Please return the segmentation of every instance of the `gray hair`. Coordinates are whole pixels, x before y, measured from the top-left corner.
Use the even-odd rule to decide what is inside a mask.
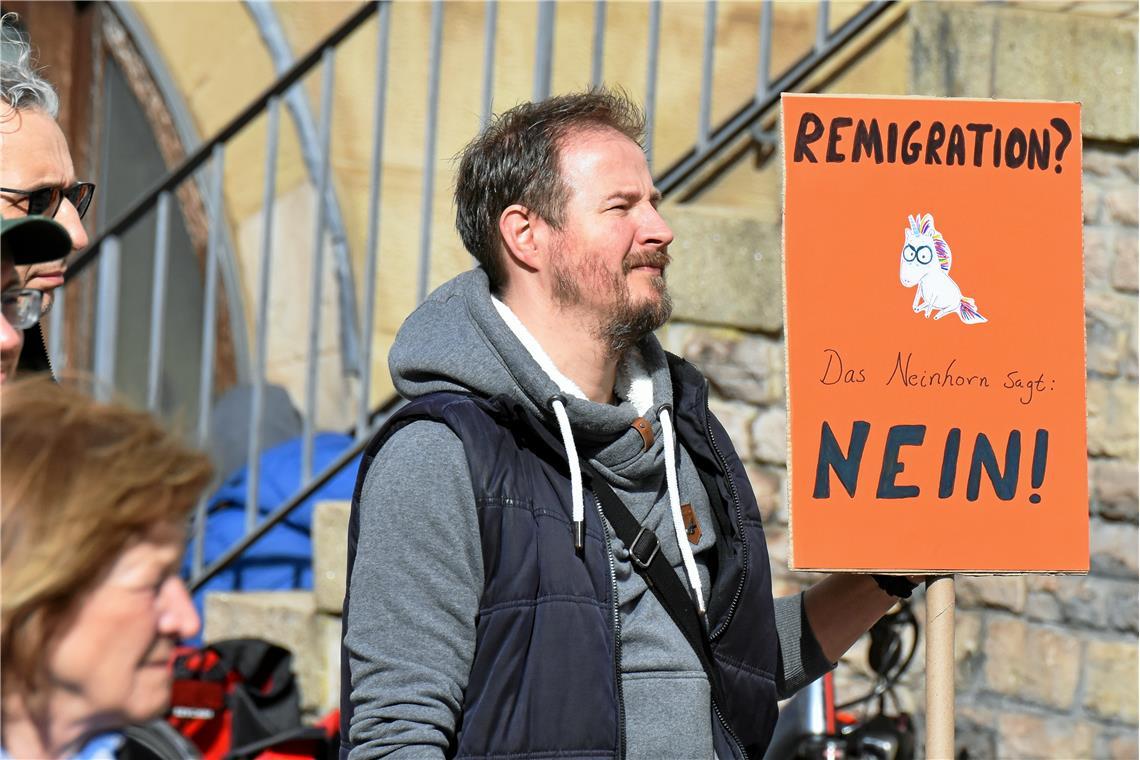
[[[15,13],[6,13],[0,20],[0,97],[11,107],[24,110],[31,109],[42,110],[55,119],[59,110],[59,98],[53,86],[38,74],[32,63],[30,44],[17,26],[18,18]]]

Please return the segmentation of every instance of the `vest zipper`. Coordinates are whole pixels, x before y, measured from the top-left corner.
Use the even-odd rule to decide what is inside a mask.
[[[742,568],[741,578],[726,616],[721,625],[709,634],[710,643],[714,641],[725,631],[735,612],[745,584],[749,557],[749,549],[744,530],[742,509],[738,492],[725,458],[715,440],[711,425],[711,410],[708,406],[706,384],[705,389],[706,435],[725,477],[733,501],[736,520],[742,547]],[[748,758],[742,744],[728,723],[721,710],[714,695],[711,701],[716,717],[733,742],[741,758]]]
[[[725,458],[714,438],[711,423],[711,412],[707,404],[707,385],[706,388],[706,434],[726,479],[733,502],[737,526],[742,547],[742,568],[741,577],[727,614],[722,623],[709,636],[710,642],[714,641],[725,631],[733,616],[737,607],[745,585],[749,558],[749,548],[745,533],[743,521],[743,514],[738,492]]]
[[[618,708],[618,737],[619,741],[618,754],[619,760],[625,758],[626,752],[625,717],[624,700],[621,677],[621,631],[615,563],[613,553],[612,540],[607,522],[599,499],[595,495],[595,504],[601,521],[609,565],[609,571],[611,583],[612,613],[614,640],[614,664],[615,686]]]
[[[729,737],[733,742],[741,760],[747,760],[748,756],[744,750],[742,743],[735,734],[720,710],[715,698],[711,700],[714,712],[717,718]]]

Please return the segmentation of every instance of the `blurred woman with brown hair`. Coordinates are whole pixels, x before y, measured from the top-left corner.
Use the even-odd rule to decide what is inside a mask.
[[[2,562],[2,623],[0,634],[2,733],[0,737],[0,758],[113,757],[120,742],[119,728],[161,716],[169,702],[174,651],[179,639],[196,634],[200,622],[178,572],[189,513],[212,477],[208,457],[187,447],[146,414],[116,405],[100,404],[72,388],[34,379],[5,385],[0,412],[0,486]]]

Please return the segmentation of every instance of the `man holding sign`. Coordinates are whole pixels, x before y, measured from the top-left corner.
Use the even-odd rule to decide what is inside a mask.
[[[636,105],[604,90],[520,105],[496,118],[464,151],[456,185],[457,227],[480,266],[442,286],[403,324],[389,359],[397,388],[412,401],[372,442],[363,457],[350,528],[350,577],[345,613],[342,731],[352,760],[403,751],[407,756],[744,757],[762,757],[776,720],[776,702],[824,672],[896,600],[868,576],[831,576],[802,595],[773,601],[767,552],[758,509],[728,435],[707,408],[707,385],[697,369],[664,351],[652,333],[671,313],[665,278],[673,234],[657,209],[659,199],[641,145],[644,121]]]

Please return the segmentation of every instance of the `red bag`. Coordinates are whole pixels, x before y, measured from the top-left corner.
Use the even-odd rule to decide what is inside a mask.
[[[336,757],[338,741],[335,730],[337,724],[324,719],[318,727],[301,724],[300,696],[291,666],[291,653],[283,648],[257,639],[235,639],[215,643],[198,648],[181,648],[175,660],[171,707],[167,721],[200,750],[205,760],[284,760],[288,758],[317,758]]]

